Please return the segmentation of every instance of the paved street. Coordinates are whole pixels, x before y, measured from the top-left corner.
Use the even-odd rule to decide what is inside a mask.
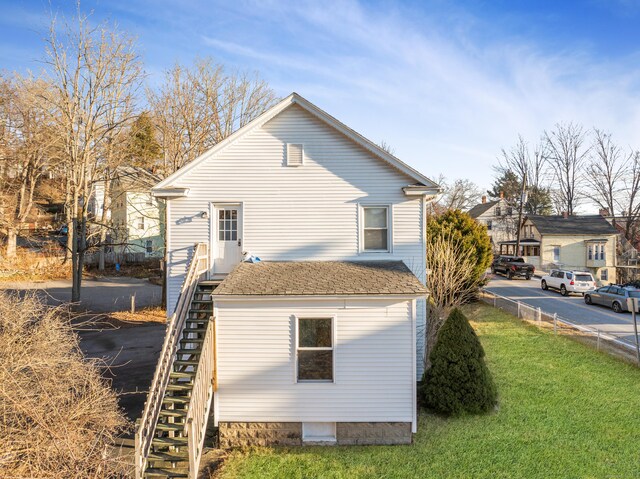
[[[98,279],[84,278],[82,283],[81,300],[78,309],[96,312],[103,312],[124,311],[130,308],[131,296],[135,294],[137,308],[161,305],[161,287],[150,283],[148,280],[125,277],[115,277]],[[0,283],[0,289],[15,291],[35,291],[43,297],[49,304],[54,305],[71,301],[71,280],[53,280],[37,282],[30,281],[7,283]]]
[[[565,318],[574,323],[595,328],[606,333],[610,333],[614,336],[623,338],[633,344],[634,340],[633,333],[632,315],[628,313],[617,314],[605,307],[585,304],[582,295],[573,295],[566,297],[561,296],[559,292],[553,291],[543,291],[540,287],[540,278],[534,278],[530,280],[519,279],[509,280],[496,275],[491,280],[485,289],[496,294],[527,304],[536,308],[540,307],[543,311],[551,314],[557,313],[559,317]]]

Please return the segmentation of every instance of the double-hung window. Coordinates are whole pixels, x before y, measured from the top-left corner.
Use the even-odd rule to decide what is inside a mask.
[[[297,382],[319,381],[330,382],[334,381],[334,343],[333,324],[334,318],[297,318]]]
[[[363,206],[363,250],[366,252],[386,252],[390,251],[389,206]]]

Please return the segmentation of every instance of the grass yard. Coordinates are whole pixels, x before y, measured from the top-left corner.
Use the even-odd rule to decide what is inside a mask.
[[[219,479],[242,478],[477,478],[640,478],[640,370],[592,350],[578,343],[529,326],[498,310],[479,304],[465,309],[480,337],[499,391],[500,410],[487,416],[447,419],[424,413],[420,416],[419,431],[412,446],[269,448],[232,452],[217,475]]]

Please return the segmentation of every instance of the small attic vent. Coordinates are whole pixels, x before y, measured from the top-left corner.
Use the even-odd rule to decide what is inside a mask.
[[[286,162],[287,166],[303,166],[303,144],[297,144],[287,143],[287,160]]]

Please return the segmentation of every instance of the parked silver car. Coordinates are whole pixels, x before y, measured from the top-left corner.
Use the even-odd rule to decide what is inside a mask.
[[[640,298],[640,290],[633,288],[616,285],[607,285],[588,292],[584,293],[584,300],[586,304],[598,304],[610,307],[615,313],[628,312],[627,301],[628,298]]]

